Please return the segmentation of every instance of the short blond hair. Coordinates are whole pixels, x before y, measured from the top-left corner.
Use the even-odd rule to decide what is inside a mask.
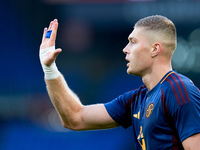
[[[177,44],[176,39],[176,28],[173,22],[166,17],[159,15],[152,15],[154,16],[149,16],[141,19],[135,24],[135,28],[138,27],[142,27],[146,29],[144,30],[151,31],[161,33],[165,38],[166,40],[170,41],[168,46],[173,52],[175,49]]]

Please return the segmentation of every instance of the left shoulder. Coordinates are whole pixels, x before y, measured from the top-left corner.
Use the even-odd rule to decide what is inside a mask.
[[[167,115],[171,117],[174,123],[174,125],[176,129],[177,130],[181,141],[185,140],[186,146],[191,141],[189,137],[196,137],[195,134],[200,133],[200,93],[198,89],[189,78],[181,74],[174,72],[168,76],[165,80],[162,85],[162,91],[163,96],[161,96],[162,100],[163,108]],[[199,134],[198,137],[199,139]]]
[[[169,83],[171,85],[177,85],[178,87],[179,84],[183,86],[186,85],[184,86],[189,85],[194,85],[192,81],[187,77],[179,73],[175,72],[172,73],[167,77],[165,81]]]
[[[197,91],[195,92],[199,93],[199,89],[196,87],[192,81],[192,80],[185,76],[179,73],[175,72],[172,73],[167,77],[163,83],[163,86],[162,87],[167,90],[172,89],[170,90],[176,93],[180,93],[184,92],[184,93],[188,92],[186,93],[193,91]]]
[[[200,92],[199,90],[189,78],[179,73],[173,72],[168,76],[162,84],[163,93],[166,99],[167,99],[172,102],[172,103],[177,104],[180,106],[183,104],[189,103],[189,102],[198,100],[199,102],[200,96]]]

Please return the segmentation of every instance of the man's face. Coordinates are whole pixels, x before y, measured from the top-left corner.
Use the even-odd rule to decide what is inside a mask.
[[[152,61],[151,53],[152,47],[152,46],[149,39],[148,41],[147,35],[145,32],[144,28],[140,27],[136,27],[129,36],[128,38],[129,42],[123,50],[123,51],[126,55],[126,58],[124,58],[128,61],[127,66],[128,67],[127,72],[129,74],[140,76],[142,77],[143,76],[147,73],[151,71]]]

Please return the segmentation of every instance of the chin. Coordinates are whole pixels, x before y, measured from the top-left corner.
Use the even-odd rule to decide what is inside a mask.
[[[131,72],[129,68],[127,70],[127,74],[131,74]]]
[[[130,70],[130,68],[127,69],[127,74],[132,75],[134,75],[134,72]]]
[[[138,76],[142,76],[139,74],[141,73],[136,71],[130,70],[130,68],[127,69],[127,70],[127,73],[130,75]]]

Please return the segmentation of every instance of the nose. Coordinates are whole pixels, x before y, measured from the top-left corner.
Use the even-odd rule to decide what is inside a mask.
[[[124,47],[123,52],[126,54],[128,54],[129,51],[128,48],[129,43]]]

